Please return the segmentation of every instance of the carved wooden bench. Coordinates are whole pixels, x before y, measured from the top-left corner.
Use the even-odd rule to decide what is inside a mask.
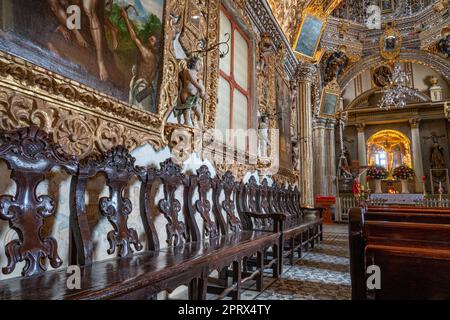
[[[387,206],[385,211],[373,210],[369,207],[370,212],[360,208],[351,209],[349,215],[349,231],[352,295],[353,299],[443,299],[448,300],[450,296],[450,236],[450,213],[445,210],[439,212],[439,208],[424,208],[422,214],[416,211],[408,212],[409,208],[402,208],[401,212],[396,207],[392,212]],[[368,267],[373,265],[379,267],[381,285],[379,289],[371,289],[367,287],[367,281],[369,276],[373,275],[373,269],[368,273]]]
[[[262,180],[261,185],[257,185],[256,178],[252,176],[247,184],[241,184],[240,188],[238,210],[244,220],[251,213],[261,213],[269,216],[272,214],[282,214],[286,215],[286,219],[282,227],[282,233],[279,246],[274,248],[273,252],[268,252],[265,257],[279,255],[279,263],[276,269],[274,269],[274,275],[282,273],[283,263],[283,258],[290,257],[290,263],[293,264],[294,260],[294,254],[297,250],[300,259],[302,246],[308,249],[308,244],[314,247],[314,242],[322,239],[322,209],[304,209],[300,207],[299,191],[297,187],[279,188],[275,182],[269,187],[267,178]],[[271,230],[272,226],[268,223],[265,224],[247,219],[246,224],[247,228],[251,228],[261,230]]]
[[[157,293],[166,290],[171,291],[182,285],[189,285],[189,299],[205,299],[208,288],[209,273],[214,270],[222,270],[232,265],[233,284],[226,283],[218,290],[211,290],[222,298],[229,295],[239,300],[241,283],[253,279],[257,279],[258,289],[262,286],[263,269],[278,264],[279,255],[275,254],[268,266],[264,264],[263,253],[267,248],[280,245],[281,227],[286,215],[279,213],[267,215],[249,212],[244,218],[270,222],[273,228],[270,232],[243,228],[234,210],[237,185],[231,173],[227,172],[222,178],[212,178],[207,166],[203,166],[194,174],[188,175],[181,173],[181,167],[168,160],[160,164],[160,169],[136,167],[134,159],[123,146],[116,147],[104,154],[101,159],[91,159],[83,163],[61,151],[60,147],[52,143],[46,133],[34,126],[0,134],[0,158],[6,161],[17,187],[16,196],[5,195],[0,197],[0,218],[9,221],[11,228],[17,232],[19,239],[6,244],[7,265],[2,272],[8,275],[14,271],[18,262],[26,261],[21,278],[1,280],[0,299],[154,299]],[[70,265],[81,266],[81,290],[70,290],[67,286],[68,275],[66,268],[61,268],[63,261],[58,255],[58,243],[54,238],[42,235],[44,220],[55,213],[55,201],[48,195],[35,196],[37,187],[56,166],[71,174],[70,199],[70,254],[66,259]],[[88,221],[85,196],[88,180],[100,174],[105,176],[110,195],[99,199],[99,212],[110,222],[112,230],[101,236],[109,242],[108,254],[118,256],[104,261],[94,261],[94,251],[93,238]],[[139,179],[141,184],[139,210],[146,238],[146,248],[142,245],[136,230],[128,227],[128,218],[132,211],[132,204],[125,191],[133,179]],[[165,217],[166,247],[161,246],[160,239],[164,237],[156,228],[153,218],[158,213]],[[243,268],[243,260],[256,256],[256,270],[249,274]],[[159,200],[154,213],[155,190],[162,184],[164,197]],[[57,270],[47,271],[46,259]],[[177,198],[177,190],[183,193],[183,205]],[[212,190],[213,205],[207,198]]]

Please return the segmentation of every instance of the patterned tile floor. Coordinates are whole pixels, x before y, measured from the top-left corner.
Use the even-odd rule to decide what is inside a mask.
[[[324,241],[313,249],[303,254],[302,259],[297,261],[293,266],[286,265],[282,276],[277,281],[266,277],[265,290],[261,293],[254,291],[250,288],[242,293],[242,299],[249,300],[255,299],[258,300],[351,300],[351,286],[349,268],[348,236],[347,225],[324,225]]]

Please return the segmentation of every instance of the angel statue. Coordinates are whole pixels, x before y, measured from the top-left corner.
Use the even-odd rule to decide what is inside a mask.
[[[177,119],[179,124],[181,124],[181,117],[183,114],[184,120],[184,125],[192,126],[192,121],[191,112],[193,111],[197,119],[197,127],[201,129],[203,128],[203,113],[201,109],[200,99],[207,101],[209,98],[202,80],[200,76],[203,66],[202,60],[197,57],[193,56],[185,60],[180,64],[182,69],[179,75],[181,83],[180,98],[180,102],[174,109],[174,114]]]

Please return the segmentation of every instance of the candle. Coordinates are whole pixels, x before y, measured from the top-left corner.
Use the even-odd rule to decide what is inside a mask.
[[[426,182],[427,178],[428,177],[424,175],[422,178],[422,181],[425,182]]]

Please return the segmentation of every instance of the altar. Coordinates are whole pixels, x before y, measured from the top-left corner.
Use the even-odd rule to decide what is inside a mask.
[[[370,199],[375,202],[383,202],[383,204],[388,205],[416,205],[418,202],[421,203],[424,201],[424,195],[422,194],[396,194],[382,193],[380,194],[372,194],[370,195]]]

